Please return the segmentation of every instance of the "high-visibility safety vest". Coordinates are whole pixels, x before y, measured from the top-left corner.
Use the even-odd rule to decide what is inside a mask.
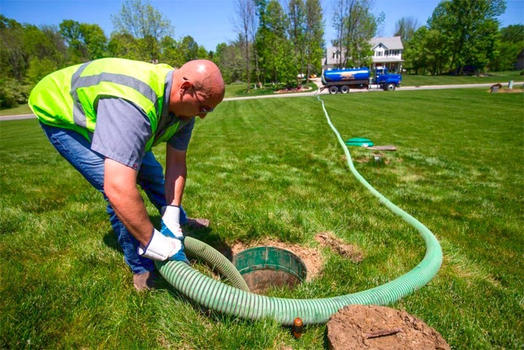
[[[156,65],[142,62],[116,58],[103,58],[59,70],[46,76],[35,86],[30,95],[28,103],[34,113],[42,123],[52,126],[75,130],[90,140],[89,132],[93,133],[95,129],[97,106],[99,99],[105,97],[118,97],[131,102],[143,111],[149,119],[153,137],[146,143],[146,151],[150,150],[152,146],[162,141],[167,141],[177,130],[180,123],[175,122],[165,130],[157,130],[162,115],[168,116],[168,111],[163,111],[164,100],[170,96],[164,96],[166,76],[173,68],[164,64]]]

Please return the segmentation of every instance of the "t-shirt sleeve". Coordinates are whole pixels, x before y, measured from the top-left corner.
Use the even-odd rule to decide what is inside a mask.
[[[97,110],[97,120],[91,146],[92,150],[101,154],[104,156],[134,169],[138,169],[144,156],[146,144],[152,135],[150,123],[146,114],[131,102],[120,98],[104,98],[99,100]]]
[[[169,140],[168,142],[171,146],[177,150],[183,151],[187,150],[191,137],[195,121],[195,118],[191,118],[188,122],[181,127]]]

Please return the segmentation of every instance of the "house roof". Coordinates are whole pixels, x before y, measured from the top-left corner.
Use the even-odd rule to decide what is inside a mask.
[[[378,37],[372,38],[370,41],[370,45],[371,43],[373,49],[380,44],[381,44],[390,50],[399,49],[403,49],[402,41],[400,36],[396,36],[392,37]]]

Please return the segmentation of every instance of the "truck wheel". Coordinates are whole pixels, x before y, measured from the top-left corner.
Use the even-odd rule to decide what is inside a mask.
[[[344,85],[340,87],[340,91],[342,94],[346,94],[348,93],[350,89],[349,87],[350,86]]]
[[[394,91],[396,87],[395,84],[391,83],[389,85],[388,83],[385,89],[385,90],[390,91]]]
[[[338,90],[338,87],[336,86],[333,86],[329,87],[329,93],[332,94],[337,94]]]

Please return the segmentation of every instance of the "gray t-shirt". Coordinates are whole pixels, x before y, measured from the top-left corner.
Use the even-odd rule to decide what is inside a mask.
[[[91,149],[109,158],[134,169],[139,169],[145,151],[145,147],[152,134],[149,119],[143,111],[131,102],[121,98],[103,98],[98,101],[96,126],[92,140]],[[174,122],[179,121],[180,125],[176,133],[167,142],[176,149],[183,151],[187,150],[194,124],[194,118],[188,119],[181,119],[168,112],[169,100],[166,98],[158,129],[157,135]],[[171,73],[166,78],[165,96],[169,96],[171,88]]]

